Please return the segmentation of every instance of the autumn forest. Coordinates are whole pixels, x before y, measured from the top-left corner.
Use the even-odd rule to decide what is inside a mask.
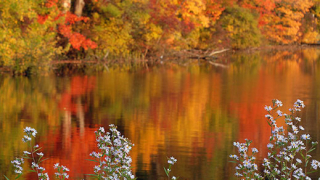
[[[0,65],[21,73],[33,68],[47,70],[52,62],[77,59],[106,61],[119,58],[128,59],[136,58],[137,59],[160,56],[174,52],[191,49],[199,49],[203,50],[231,48],[236,50],[269,45],[285,45],[316,44],[319,40],[319,32],[318,20],[320,16],[320,0],[314,0],[170,0],[22,0],[0,0]]]

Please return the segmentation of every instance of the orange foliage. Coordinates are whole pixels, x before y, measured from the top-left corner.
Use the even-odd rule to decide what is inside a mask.
[[[224,7],[219,3],[218,3],[213,0],[209,0],[208,5],[207,3],[206,13],[209,17],[212,22],[213,22],[217,21],[220,17],[220,16],[224,10],[226,8]]]
[[[267,14],[263,19],[267,22],[263,30],[264,34],[272,41],[279,43],[285,44],[289,44],[295,42],[301,38],[302,34],[301,30],[302,22],[302,18],[304,17],[305,13],[309,11],[313,4],[312,0],[298,0],[294,1],[288,0],[283,1],[275,1],[276,7],[273,11],[273,14]]]

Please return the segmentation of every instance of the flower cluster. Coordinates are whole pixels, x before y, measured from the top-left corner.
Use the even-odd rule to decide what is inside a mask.
[[[24,131],[26,134],[22,139],[23,142],[27,143],[30,149],[30,151],[23,151],[23,157],[21,158],[16,158],[16,160],[12,161],[12,163],[15,168],[15,172],[18,176],[17,175],[16,179],[22,175],[23,168],[21,166],[22,163],[24,163],[24,159],[29,160],[29,159],[32,160],[31,165],[32,172],[36,172],[39,180],[49,180],[49,178],[48,174],[44,172],[45,170],[45,168],[38,165],[44,160],[42,159],[44,155],[42,152],[39,152],[40,149],[38,145],[32,146],[31,142],[33,137],[36,137],[37,132],[35,129],[28,127],[27,126],[24,130]]]
[[[21,175],[23,170],[24,169],[20,166],[24,163],[24,159],[22,158],[16,158],[15,160],[11,161],[11,162],[15,168],[15,173],[19,175]]]
[[[173,158],[175,157],[171,157],[167,159],[169,160],[168,161],[169,167],[166,169],[165,167],[164,170],[168,178],[169,179],[170,179],[170,175],[169,174],[171,171],[172,166],[177,162],[177,159]],[[171,179],[174,180],[179,179],[177,177],[173,176],[172,175]]]
[[[94,161],[100,164],[96,166],[94,168],[95,177],[97,177],[100,179],[120,179],[121,177],[125,179],[135,179],[135,178],[131,171],[131,164],[132,160],[129,154],[130,151],[134,145],[126,138],[125,139],[117,129],[115,125],[111,124],[110,129],[111,133],[105,131],[103,127],[101,127],[95,132],[97,144],[100,151],[98,152],[93,152],[89,155],[97,160]]]
[[[54,165],[54,169],[57,169],[58,172],[55,173],[56,178],[62,180],[70,178],[68,177],[70,176],[66,173],[70,170],[68,168],[62,165],[59,165],[59,163],[57,163]]]
[[[178,160],[173,157],[171,157],[168,159],[168,163],[172,165],[174,165],[177,161]]]
[[[237,165],[236,168],[237,171],[235,175],[239,177],[242,176],[249,177],[257,179],[261,178],[261,177],[258,172],[258,167],[254,160],[256,160],[255,155],[259,151],[255,148],[252,148],[251,150],[251,154],[249,154],[249,147],[252,142],[252,141],[246,139],[246,142],[244,143],[234,142],[234,146],[237,147],[239,155],[230,155],[230,158],[234,159],[236,161],[232,161],[234,162],[237,161],[242,162]]]
[[[254,155],[258,152],[256,149],[252,149],[252,154],[250,157],[247,153],[251,141],[248,140],[244,143],[235,142],[234,144],[238,149],[239,157],[236,155],[230,155],[230,158],[234,159],[234,163],[239,163],[236,167],[236,176],[243,176],[247,178],[263,179],[267,178],[268,179],[311,179],[308,175],[316,170],[320,167],[320,163],[316,160],[311,160],[311,155],[308,154],[315,149],[317,142],[311,142],[311,147],[306,146],[310,143],[311,139],[309,134],[300,134],[305,129],[300,124],[301,118],[295,116],[295,113],[305,107],[304,102],[298,99],[294,104],[293,108],[289,109],[290,113],[289,115],[277,109],[282,106],[282,102],[278,100],[273,100],[273,106],[264,106],[267,113],[266,117],[271,130],[270,142],[267,146],[268,150],[268,157],[263,160],[262,166],[264,169],[263,174],[259,174],[257,166],[254,162],[255,158]],[[286,124],[285,127],[277,125],[277,120],[283,117]],[[311,163],[310,168],[307,168],[310,161]],[[298,158],[302,157],[302,160]]]
[[[34,128],[26,127],[24,130],[24,131],[26,134],[22,140],[24,142],[28,142],[32,140],[32,136],[35,137],[36,137],[37,132]]]

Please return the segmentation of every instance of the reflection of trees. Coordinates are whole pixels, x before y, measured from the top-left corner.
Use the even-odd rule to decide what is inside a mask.
[[[88,104],[86,101],[82,101],[82,99],[87,98],[90,93],[94,88],[95,84],[95,79],[94,77],[80,76],[74,76],[71,80],[70,85],[70,89],[66,89],[62,94],[61,97],[59,104],[59,109],[63,111],[64,111],[63,119],[63,130],[65,133],[64,140],[68,148],[70,145],[71,133],[70,131],[72,127],[71,124],[72,116],[75,115],[79,125],[80,131],[81,136],[84,136],[85,118],[85,111],[86,113],[88,108]]]
[[[32,126],[39,131],[38,143],[45,148],[45,156],[50,157],[45,167],[52,172],[52,163],[59,162],[69,166],[73,171],[73,176],[78,176],[84,172],[91,173],[91,164],[81,160],[86,159],[95,146],[94,139],[94,132],[99,124],[105,127],[114,122],[124,135],[130,139],[135,145],[132,152],[134,172],[139,172],[142,178],[147,176],[155,179],[164,174],[162,166],[166,164],[166,157],[173,155],[178,159],[178,163],[173,172],[183,178],[192,179],[199,179],[220,177],[227,179],[232,168],[228,163],[228,155],[232,153],[232,141],[248,138],[260,143],[252,144],[261,150],[260,158],[266,153],[265,145],[268,140],[270,130],[264,119],[264,105],[269,104],[273,98],[278,98],[283,101],[286,106],[281,109],[286,110],[298,98],[304,100],[312,94],[317,94],[318,80],[318,51],[304,50],[296,52],[281,51],[270,54],[261,52],[250,55],[242,54],[233,56],[229,63],[229,68],[221,70],[210,66],[206,67],[195,64],[186,67],[170,64],[163,67],[155,67],[135,72],[111,70],[107,73],[95,77],[83,76],[77,76],[61,78],[52,77],[34,78],[16,78],[2,77],[0,81],[0,101],[7,106],[0,106],[0,136],[15,143],[1,142],[0,146],[3,150],[2,155],[7,157],[0,160],[0,172],[9,171],[11,159],[26,148],[20,144],[24,126]]]
[[[51,97],[55,97],[56,93],[55,88],[55,81],[51,77],[39,78],[30,78],[20,77],[14,78],[3,76],[0,81],[0,104],[1,102],[0,111],[0,136],[2,140],[0,144],[1,151],[0,166],[0,174],[8,174],[9,176],[12,171],[12,167],[10,161],[16,156],[20,155],[20,153],[28,147],[20,141],[23,136],[23,130],[25,126],[30,126],[31,122],[38,131],[41,135],[46,129],[47,124],[55,125],[56,121],[55,120],[59,116],[55,102],[50,100],[47,95],[50,94]]]
[[[5,142],[1,142],[0,147],[2,149],[2,156],[6,157],[1,159],[0,165],[4,165],[5,168],[1,168],[0,172],[13,172],[6,170],[11,169],[10,160],[19,155],[22,151],[28,148],[24,145],[21,146],[21,137],[23,137],[23,128],[26,126],[31,126],[37,129],[40,135],[47,134],[48,126],[58,126],[60,123],[60,111],[58,106],[59,102],[65,102],[65,96],[59,92],[61,84],[57,83],[58,79],[51,77],[29,78],[19,77],[17,78],[3,77],[1,81],[0,90],[0,101],[3,106],[0,106],[0,115],[1,113],[0,123],[1,137],[7,137]],[[76,114],[76,116],[79,121],[80,133],[83,138],[84,134],[84,120],[85,104],[81,99],[88,92],[93,89],[95,79],[84,77],[85,78],[73,77],[70,83],[66,80],[67,84],[61,85],[66,88],[65,91],[71,90],[70,95],[72,101],[69,102],[70,108],[69,106],[64,109],[64,119],[62,120],[65,143],[70,143],[72,132],[71,115]],[[37,140],[43,140],[42,137],[38,137]],[[77,102],[72,102],[74,98]]]
[[[97,88],[94,94],[99,96],[98,101],[94,103],[96,108],[101,108],[95,116],[102,117],[99,121],[103,123],[103,119],[122,119],[115,124],[123,123],[128,128],[126,132],[128,136],[137,146],[133,149],[132,156],[136,163],[133,167],[137,172],[138,163],[144,165],[138,171],[148,171],[157,170],[153,173],[160,175],[163,174],[162,164],[166,164],[166,156],[172,155],[176,156],[179,160],[180,167],[176,167],[180,173],[184,177],[190,178],[197,174],[198,178],[202,178],[210,176],[209,174],[218,174],[224,177],[222,169],[226,166],[225,158],[220,158],[221,154],[233,141],[230,137],[233,133],[234,126],[231,121],[228,121],[226,113],[222,108],[224,103],[220,99],[221,92],[220,87],[221,76],[214,73],[210,74],[202,73],[199,66],[192,66],[187,69],[176,68],[153,68],[150,72],[146,74],[114,73],[97,77],[98,84],[106,89],[101,89]],[[186,170],[183,164],[191,169]],[[203,174],[196,173],[203,170]],[[199,154],[205,155],[200,158]]]
[[[65,126],[61,129],[57,129],[49,131],[43,138],[39,145],[45,148],[45,156],[50,158],[42,163],[49,174],[53,174],[57,171],[53,169],[53,164],[58,162],[63,165],[67,166],[71,170],[69,173],[72,179],[80,178],[84,178],[85,174],[91,174],[93,171],[94,163],[85,159],[91,159],[89,155],[92,151],[96,151],[95,135],[94,132],[97,128],[84,127],[83,130],[85,133],[85,137],[79,128],[73,125],[68,131],[70,132],[65,132]]]
[[[317,68],[314,63],[315,59],[309,59],[301,55],[308,53],[308,57],[318,58],[311,53],[318,54],[320,50],[312,49],[307,49],[307,51],[303,50],[294,52],[284,51],[274,52],[271,57],[270,54],[261,54],[261,59],[260,64],[256,69],[256,74],[250,78],[245,79],[241,78],[243,74],[248,74],[250,73],[235,71],[236,76],[231,77],[228,81],[230,88],[234,87],[233,83],[242,81],[237,88],[237,93],[231,95],[230,99],[233,100],[230,106],[239,119],[240,131],[238,138],[241,142],[246,138],[254,140],[253,146],[259,147],[261,153],[260,156],[264,156],[267,150],[266,147],[270,133],[270,129],[265,120],[264,115],[266,113],[263,106],[271,104],[271,99],[278,98],[284,102],[285,107],[281,108],[283,111],[288,112],[288,108],[292,107],[293,102],[298,98],[305,100],[307,105],[308,105],[309,98],[313,96],[312,89],[315,79],[310,72],[313,68]]]

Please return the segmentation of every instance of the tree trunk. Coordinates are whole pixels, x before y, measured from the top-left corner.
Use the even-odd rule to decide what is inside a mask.
[[[71,0],[62,0],[63,13],[67,13],[65,12],[70,11],[71,4]]]
[[[79,16],[82,16],[82,12],[85,4],[84,0],[76,0],[75,5],[75,12],[74,12],[77,16],[81,17]]]

